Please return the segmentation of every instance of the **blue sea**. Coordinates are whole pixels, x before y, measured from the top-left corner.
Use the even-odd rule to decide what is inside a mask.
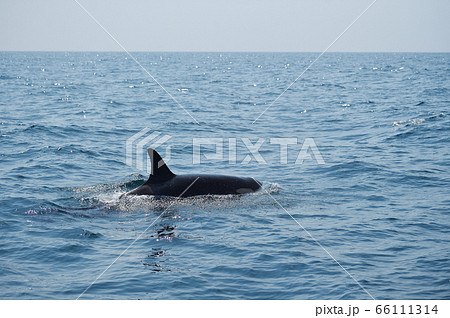
[[[63,52],[0,52],[0,299],[445,299],[450,299],[450,54],[394,53],[326,53],[295,81],[320,53],[131,53],[148,74],[127,53]],[[149,174],[135,165],[126,165],[126,141],[145,128],[168,139],[156,147],[174,173],[207,173],[254,177],[263,183],[263,189],[253,194],[238,196],[202,196],[186,199],[139,197],[125,200],[118,197],[147,180]],[[195,140],[223,140],[223,156],[214,156],[217,145],[205,145],[200,148],[200,165],[193,158]],[[274,138],[289,140],[286,160],[282,160],[282,153]],[[295,162],[306,140],[313,141],[315,147],[307,147],[303,161]],[[264,162],[259,161],[248,148],[248,142],[255,146]],[[231,159],[235,142],[236,160]],[[324,161],[316,160],[318,151]]]

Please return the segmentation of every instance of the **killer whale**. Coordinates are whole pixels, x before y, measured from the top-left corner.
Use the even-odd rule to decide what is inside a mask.
[[[140,195],[168,196],[175,197],[189,197],[201,195],[224,195],[231,194],[236,195],[248,193],[256,191],[261,187],[261,183],[250,177],[238,177],[223,175],[192,174],[184,175],[176,175],[171,171],[158,153],[153,148],[148,148],[147,152],[150,158],[151,164],[151,172],[149,178],[145,183],[131,191],[126,193],[121,196]]]

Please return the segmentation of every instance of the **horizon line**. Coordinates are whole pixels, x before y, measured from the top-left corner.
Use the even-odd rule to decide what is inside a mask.
[[[172,50],[162,51],[154,50],[156,51],[148,50],[138,50],[134,51],[130,50],[129,52],[136,53],[320,53],[320,51],[256,51],[248,51],[244,50],[240,51],[219,51],[211,50],[213,51],[177,50]],[[1,53],[125,53],[121,50],[0,50]],[[414,53],[428,53],[432,54],[441,53],[441,54],[450,53],[450,51],[327,51],[327,53]]]

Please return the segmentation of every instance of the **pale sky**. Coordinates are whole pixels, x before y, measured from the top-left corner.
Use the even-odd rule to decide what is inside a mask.
[[[373,0],[290,0],[132,0],[126,1],[78,0],[128,51],[278,51],[285,52],[324,51],[350,23],[370,5]],[[352,52],[358,51],[381,52],[450,52],[450,0],[379,0],[328,50]],[[121,51],[120,47],[72,0],[0,0],[0,51]]]

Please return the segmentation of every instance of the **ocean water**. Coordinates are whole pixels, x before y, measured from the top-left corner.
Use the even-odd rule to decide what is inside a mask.
[[[450,299],[450,54],[402,53],[326,53],[257,120],[253,122],[315,59],[318,53],[133,53],[137,60],[167,89],[167,93],[125,53],[69,53],[1,52],[0,65],[0,299],[77,299],[139,299],[372,299]],[[126,164],[126,140],[146,127],[171,138],[156,149],[170,157],[169,166],[175,173],[211,173],[251,176],[263,182],[263,191],[239,197],[199,197],[179,200],[142,197],[119,201],[119,195],[147,180],[147,172]],[[223,158],[209,159],[205,156],[214,152],[212,146],[202,148],[201,165],[193,162],[193,138],[223,138]],[[304,140],[313,140],[325,163],[320,165],[311,148],[307,149],[310,156],[300,164],[295,162]],[[293,138],[299,142],[288,147],[287,162],[281,162],[280,145],[270,143],[270,138]],[[262,142],[259,152],[266,164],[256,161],[243,141]],[[236,142],[236,163],[229,161],[230,140]],[[242,164],[248,154],[251,160]]]

